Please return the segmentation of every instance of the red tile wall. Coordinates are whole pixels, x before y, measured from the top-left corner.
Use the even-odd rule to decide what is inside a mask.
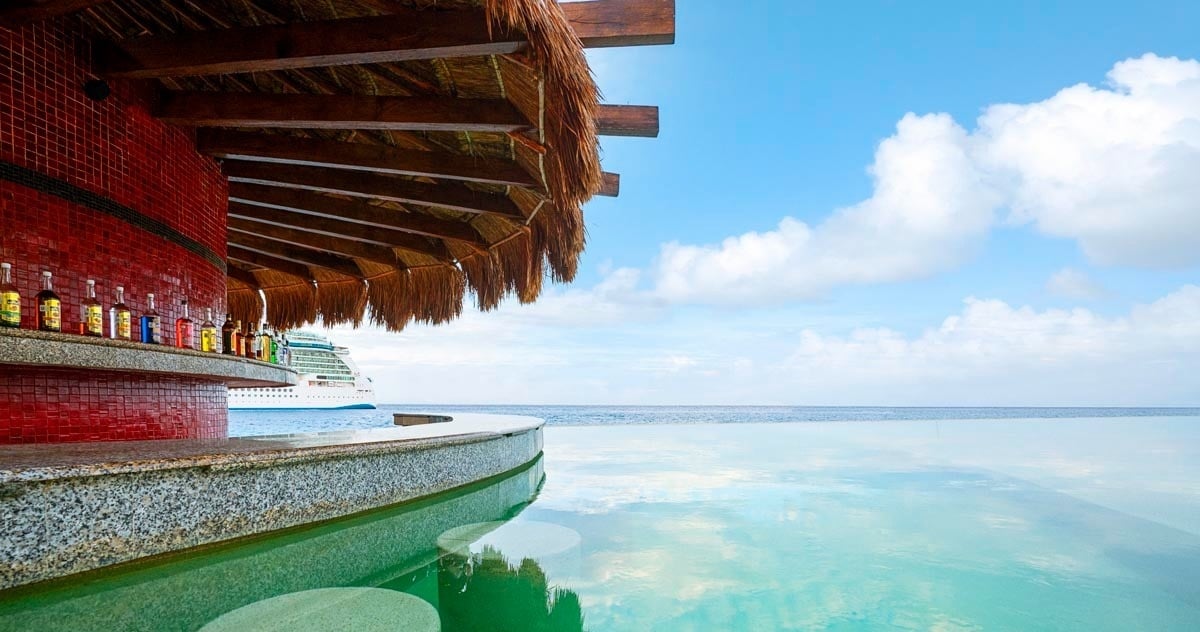
[[[0,159],[70,183],[160,221],[225,257],[226,183],[216,162],[195,152],[192,131],[160,123],[148,114],[154,92],[144,83],[111,81],[112,93],[105,101],[91,101],[82,92],[83,83],[96,77],[91,71],[91,48],[75,18],[64,18],[11,30],[0,29]],[[206,306],[223,315],[226,277],[213,263],[173,242],[111,216],[11,182],[0,180],[0,261],[12,262],[16,283],[23,297],[23,327],[34,327],[33,297],[40,289],[41,270],[50,270],[63,304],[64,331],[77,324],[87,278],[96,279],[98,298],[106,307],[113,302],[116,285],[125,286],[125,300],[137,318],[146,307],[146,293],[154,292],[167,343],[173,342],[174,319],[181,314],[180,299],[188,297],[195,321],[202,319]],[[0,441],[66,441],[223,436],[225,429],[225,393],[223,385],[192,380],[137,376],[51,372],[32,373],[0,366]]]
[[[0,400],[5,402],[7,411],[0,419],[0,443],[30,443],[224,437],[227,433],[226,389],[223,384],[180,378],[72,370],[37,369],[31,370],[9,368],[0,377]]]

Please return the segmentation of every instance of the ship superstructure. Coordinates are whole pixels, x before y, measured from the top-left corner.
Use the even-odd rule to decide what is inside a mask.
[[[284,334],[290,353],[290,366],[300,375],[296,386],[273,388],[229,388],[228,405],[231,410],[262,409],[337,409],[376,408],[375,393],[370,378],[364,376],[350,357],[348,348],[333,345],[325,336],[311,332],[297,331]]]

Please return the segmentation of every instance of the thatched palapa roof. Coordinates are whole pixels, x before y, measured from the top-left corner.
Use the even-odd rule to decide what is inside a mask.
[[[585,47],[672,43],[674,36],[674,0],[599,0],[561,5],[545,0],[42,0],[37,7],[90,5],[79,15],[104,40],[97,47],[98,71],[104,77],[157,79],[164,91],[155,116],[170,123],[196,127],[198,150],[221,159],[229,180],[228,287],[230,309],[242,320],[255,321],[265,296],[268,321],[287,329],[320,319],[327,324],[372,322],[397,331],[410,322],[441,323],[460,315],[468,289],[484,311],[512,294],[524,303],[537,299],[545,276],[562,283],[573,279],[586,236],[581,206],[594,194],[616,195],[618,176],[601,172],[597,135],[656,136],[657,108],[602,105],[583,52]]]

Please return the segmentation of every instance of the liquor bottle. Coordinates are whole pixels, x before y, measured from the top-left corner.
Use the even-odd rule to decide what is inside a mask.
[[[277,329],[274,329],[270,338],[270,356],[269,361],[274,364],[278,364],[279,362],[278,356],[279,342],[279,334]]]
[[[226,319],[223,324],[221,329],[222,345],[222,353],[226,355],[236,355],[237,337],[231,314],[227,312]]]
[[[131,340],[132,320],[132,314],[128,307],[123,303],[124,295],[124,290],[123,286],[116,286],[116,302],[109,308],[110,332],[110,337],[114,339],[127,340]]]
[[[251,323],[247,324],[246,332],[245,357],[251,359],[256,359],[258,350],[258,338]]]
[[[183,315],[175,320],[175,346],[179,348],[195,349],[194,338],[194,323],[190,318],[188,300],[185,298],[181,300]]]
[[[86,297],[82,304],[83,308],[83,321],[84,327],[82,333],[87,336],[96,337],[103,337],[103,309],[101,303],[97,300],[95,290],[95,281],[89,278],[86,283]]]
[[[245,350],[246,340],[241,321],[237,319],[235,326],[235,355],[243,358],[246,354]]]
[[[147,309],[140,319],[140,328],[141,342],[148,344],[161,344],[161,339],[160,316],[155,310],[153,293],[147,293]]]
[[[43,270],[43,290],[36,295],[37,313],[37,330],[57,332],[61,331],[61,300],[52,288],[52,272]]]
[[[201,323],[200,334],[200,350],[204,352],[215,353],[218,349],[218,331],[212,320],[212,308],[206,308],[206,319]]]
[[[11,263],[0,263],[0,327],[19,328],[21,321],[21,304],[20,294],[11,279]]]
[[[291,367],[291,353],[288,341],[284,336],[283,341],[278,351],[278,356],[279,364],[286,367]]]
[[[271,362],[271,337],[268,331],[265,323],[260,325],[259,342],[258,346],[257,357],[260,361]]]

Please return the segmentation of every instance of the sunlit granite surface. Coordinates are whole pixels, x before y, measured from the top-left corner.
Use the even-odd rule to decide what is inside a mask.
[[[0,446],[0,514],[6,527],[0,531],[0,589],[55,577],[147,556],[333,518],[437,493],[508,471],[532,461],[542,450],[541,420],[529,417],[465,414],[451,422],[422,426],[232,439]]]

